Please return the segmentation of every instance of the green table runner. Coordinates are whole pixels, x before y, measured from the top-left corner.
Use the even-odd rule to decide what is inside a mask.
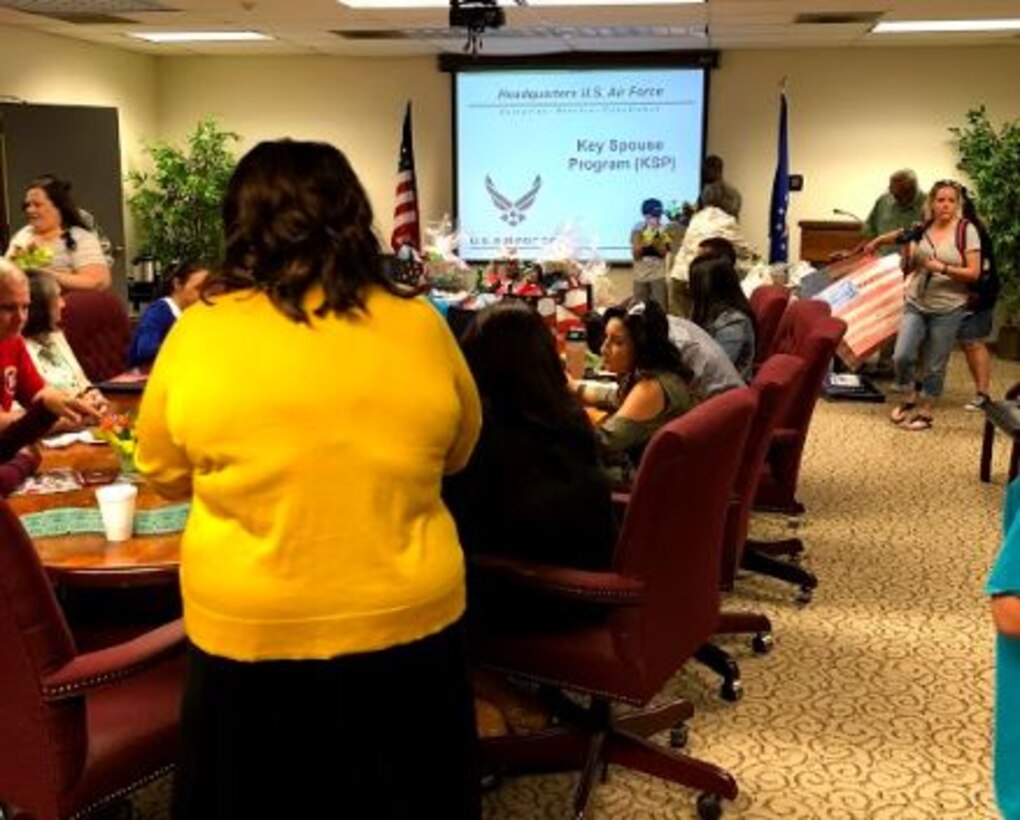
[[[20,516],[22,524],[32,538],[45,538],[76,534],[103,533],[104,529],[98,508],[65,507]],[[190,504],[185,503],[165,507],[136,511],[133,531],[136,536],[158,535],[182,531],[186,521]]]

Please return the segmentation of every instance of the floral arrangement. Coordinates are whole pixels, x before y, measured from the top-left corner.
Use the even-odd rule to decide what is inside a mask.
[[[33,268],[46,269],[52,263],[54,256],[53,250],[44,246],[35,246],[31,245],[26,248],[17,247],[11,256],[11,260],[23,271]]]
[[[444,215],[438,222],[425,228],[427,240],[422,253],[426,281],[432,287],[449,291],[471,290],[476,283],[477,275],[466,262],[456,254],[462,238],[461,232],[457,230],[448,215]]]
[[[109,443],[120,459],[122,473],[129,473],[137,472],[134,461],[135,454],[137,447],[137,437],[133,418],[128,414],[114,414],[105,415],[95,433],[96,437]]]

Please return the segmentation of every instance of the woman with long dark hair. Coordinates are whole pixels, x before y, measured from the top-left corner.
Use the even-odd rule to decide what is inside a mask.
[[[465,332],[460,342],[482,398],[484,420],[481,437],[466,469],[445,481],[444,496],[455,518],[465,551],[511,555],[545,563],[593,569],[608,567],[615,538],[610,486],[601,470],[593,427],[569,386],[550,331],[533,308],[519,301],[505,300],[482,310]]]
[[[693,261],[689,270],[689,284],[692,303],[692,320],[706,331],[723,349],[745,381],[750,381],[755,355],[755,340],[756,332],[754,315],[749,302],[741,287],[739,279],[731,261],[722,255],[701,255]]]
[[[65,290],[84,289],[104,290],[111,285],[111,274],[98,237],[85,223],[79,209],[72,198],[70,183],[48,175],[33,179],[26,188],[23,206],[28,223],[12,237],[5,256],[12,257],[33,249],[46,249],[53,257],[44,266]]]
[[[605,339],[602,346],[603,366],[617,377],[614,382],[570,381],[577,395],[583,403],[609,412],[596,428],[612,480],[618,484],[627,484],[646,444],[662,425],[686,412],[694,405],[689,386],[691,374],[683,363],[679,352],[670,340],[666,314],[657,303],[640,301],[609,308],[605,313]]]
[[[222,205],[226,236],[224,265],[205,285],[205,298],[183,314],[162,347],[144,394],[137,427],[139,467],[167,497],[192,500],[181,552],[181,587],[191,648],[182,716],[183,757],[175,786],[175,812],[181,819],[321,816],[478,818],[481,814],[474,754],[475,728],[462,625],[466,594],[463,559],[453,519],[440,497],[441,478],[465,466],[479,434],[481,404],[461,352],[438,312],[385,277],[367,195],[345,156],[329,144],[285,140],[260,143],[239,161]]]

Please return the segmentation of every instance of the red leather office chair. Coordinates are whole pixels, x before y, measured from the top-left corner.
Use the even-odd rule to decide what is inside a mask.
[[[767,461],[767,470],[760,480],[755,501],[755,508],[792,514],[802,514],[805,508],[795,499],[795,494],[801,459],[809,425],[825,374],[830,366],[834,351],[814,351],[810,337],[821,320],[830,317],[831,307],[823,301],[810,299],[793,301],[784,313],[777,332],[773,352],[794,355],[811,362],[796,400],[792,402],[774,434]]]
[[[184,632],[179,620],[124,644],[88,654],[78,654],[32,542],[7,504],[0,501],[0,657],[4,666],[0,675],[0,800],[16,804],[37,820],[59,820],[86,817],[121,800],[130,791],[172,770],[178,749],[177,727],[184,661]]]
[[[804,373],[793,398],[772,435],[764,467],[760,475],[754,504],[789,512],[803,512],[803,507],[794,497],[804,448],[812,415],[824,379],[836,350],[846,330],[846,324],[840,319],[822,315],[805,321],[810,327],[791,335],[802,342],[789,352],[802,358],[805,364]],[[798,600],[803,603],[810,601],[813,589],[817,586],[817,578],[805,568],[786,561],[776,560],[776,556],[796,556],[803,552],[803,544],[799,538],[770,542],[747,540],[741,566],[745,569],[796,584],[800,589]]]
[[[785,287],[778,285],[762,285],[755,289],[750,296],[750,305],[755,317],[756,332],[755,337],[755,364],[761,364],[772,354],[777,331],[790,297],[789,291]]]
[[[510,559],[478,557],[472,561],[472,606],[478,628],[474,655],[480,664],[549,686],[590,695],[590,706],[564,711],[564,724],[533,735],[491,739],[483,742],[483,753],[489,764],[502,769],[583,769],[574,802],[575,818],[584,818],[594,780],[605,764],[618,764],[699,789],[701,817],[718,817],[720,797],[735,798],[738,789],[732,777],[722,769],[649,742],[646,737],[690,717],[693,707],[683,700],[617,718],[611,706],[616,700],[643,707],[718,627],[721,544],[726,511],[756,401],[750,390],[736,390],[712,398],[659,431],[644,454],[625,513],[611,571],[591,572],[531,564]]]
[[[111,291],[90,291],[65,291],[65,305],[62,322],[65,335],[85,373],[93,383],[98,383],[124,372],[128,367],[128,352],[131,334],[130,324],[126,306],[117,294]]]
[[[732,589],[738,568],[743,562],[749,520],[759,476],[764,463],[773,431],[795,394],[805,371],[805,364],[799,357],[778,353],[769,358],[757,372],[749,388],[757,395],[757,409],[751,425],[727,514],[722,553],[721,582],[723,589]],[[757,654],[767,653],[772,647],[771,622],[764,613],[723,611],[715,634],[753,634],[752,647]],[[725,700],[737,701],[742,695],[739,667],[728,653],[713,643],[708,643],[698,650],[695,658],[723,677],[721,695]]]

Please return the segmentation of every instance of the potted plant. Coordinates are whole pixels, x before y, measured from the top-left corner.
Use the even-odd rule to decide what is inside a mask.
[[[959,157],[958,167],[970,178],[974,191],[975,204],[993,240],[997,270],[1001,283],[999,303],[1005,323],[998,332],[997,353],[1005,358],[1020,359],[1020,243],[1020,120],[1007,121],[997,130],[989,120],[984,106],[966,113],[967,125],[961,128],[951,128]]]
[[[236,164],[236,158],[231,149],[232,144],[239,140],[238,134],[221,129],[214,118],[206,117],[200,121],[183,149],[161,141],[145,147],[152,162],[152,170],[128,172],[127,181],[133,190],[127,201],[140,233],[144,250],[141,256],[155,260],[161,270],[175,260],[186,260],[212,265],[220,259],[222,239],[221,204],[224,191]]]

